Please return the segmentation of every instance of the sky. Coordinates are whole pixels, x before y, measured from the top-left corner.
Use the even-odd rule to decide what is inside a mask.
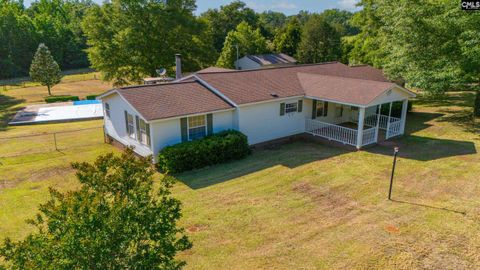
[[[258,12],[269,10],[280,12],[282,12],[287,15],[297,14],[301,10],[305,10],[311,12],[320,12],[326,9],[338,8],[353,11],[357,10],[354,5],[359,0],[243,0],[248,6]],[[197,0],[197,8],[196,15],[200,14],[210,8],[218,8],[222,5],[226,5],[234,0]],[[25,5],[29,5],[33,0],[24,0]],[[104,2],[103,0],[93,0],[98,3]]]

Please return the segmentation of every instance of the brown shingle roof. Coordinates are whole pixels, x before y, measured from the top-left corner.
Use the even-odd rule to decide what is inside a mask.
[[[196,74],[202,79],[239,105],[243,104],[274,99],[270,93],[275,92],[280,98],[304,95],[305,92],[297,75],[299,73],[304,73],[322,75],[336,76],[339,81],[345,78],[353,78],[387,82],[389,81],[383,76],[379,70],[372,68],[367,70],[359,67],[350,67],[338,62],[333,62],[329,63],[281,67],[268,69],[235,71],[236,72],[223,72],[207,74]]]
[[[128,87],[117,89],[118,93],[122,96],[148,121],[186,115],[210,112],[232,108],[232,106],[206,88],[201,84],[197,82],[183,82],[179,83],[175,83],[139,86],[133,87]]]
[[[225,72],[229,72],[234,71],[236,70],[231,69],[216,67],[209,67],[207,68],[206,68],[196,72],[197,73],[210,73]]]
[[[298,73],[298,77],[307,96],[315,97],[320,99],[338,101],[346,103],[362,105],[367,105],[374,100],[374,99],[387,90],[395,86],[395,83],[349,78],[333,76]]]

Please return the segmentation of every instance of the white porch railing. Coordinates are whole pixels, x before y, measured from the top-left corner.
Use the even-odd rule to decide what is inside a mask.
[[[377,114],[373,114],[366,117],[364,122],[366,126],[375,127],[377,124]],[[388,124],[388,119],[389,117],[386,115],[380,115],[379,126],[380,129],[387,130]],[[391,124],[393,122],[400,121],[400,119],[395,117],[390,117],[390,122]]]
[[[341,126],[327,123],[316,120],[310,119],[306,119],[306,132],[316,136],[318,136],[345,144],[356,146],[357,138],[357,130],[348,128]]]
[[[388,126],[388,129],[386,135],[386,139],[400,135],[401,135],[401,126],[402,120],[397,118],[395,118],[399,120],[391,122],[390,122]]]
[[[374,127],[366,129],[363,131],[363,135],[362,146],[363,146],[371,144],[376,143],[376,138],[375,134],[376,132],[376,128]]]

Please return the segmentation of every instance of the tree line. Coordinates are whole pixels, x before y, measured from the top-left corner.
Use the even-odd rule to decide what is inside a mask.
[[[40,43],[44,43],[50,50],[54,58],[59,65],[61,69],[71,69],[88,67],[89,63],[86,51],[86,37],[81,27],[81,22],[87,10],[95,4],[89,0],[43,0],[35,1],[27,9],[21,0],[0,0],[0,79],[28,76],[30,66],[34,55]]]
[[[0,79],[27,74],[30,63],[38,44],[45,43],[62,69],[90,66],[102,72],[105,78],[119,85],[140,82],[143,77],[156,75],[156,69],[164,68],[174,74],[174,53],[181,53],[185,61],[183,71],[192,72],[212,65],[233,68],[238,49],[239,55],[270,53],[285,53],[295,57],[302,63],[312,63],[330,61],[340,61],[347,64],[369,64],[383,69],[389,78],[435,94],[442,93],[454,87],[471,87],[479,84],[480,76],[480,28],[480,13],[463,11],[454,0],[429,1],[401,0],[393,2],[386,0],[362,0],[357,4],[362,8],[356,13],[334,9],[313,13],[303,11],[291,16],[271,11],[257,13],[243,2],[237,1],[195,16],[196,0],[149,1],[112,0],[99,5],[87,0],[37,0],[27,9],[17,0],[0,0],[2,4],[0,15]]]

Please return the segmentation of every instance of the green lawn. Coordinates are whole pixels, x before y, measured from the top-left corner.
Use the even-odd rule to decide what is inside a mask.
[[[174,195],[184,202],[182,222],[195,247],[179,256],[188,262],[187,269],[462,269],[480,269],[480,154],[476,152],[480,145],[479,130],[469,117],[473,94],[466,92],[456,92],[441,100],[420,100],[415,103],[414,112],[408,115],[407,128],[408,136],[363,151],[355,152],[315,143],[293,143],[269,150],[258,151],[243,160],[178,175],[179,182],[174,186]],[[90,133],[75,138],[77,144],[59,151],[49,150],[43,153],[4,158],[0,159],[0,235],[20,239],[32,229],[23,220],[34,215],[37,205],[48,197],[47,189],[50,185],[66,191],[78,185],[68,164],[73,161],[93,160],[99,154],[117,150],[110,146],[93,141],[89,137],[102,135],[93,128]],[[0,131],[0,137],[100,126],[102,121],[16,127]],[[392,160],[392,146],[401,146],[392,201],[386,199]],[[10,148],[0,145],[2,151],[22,151],[22,140],[11,142]],[[80,146],[84,140],[89,146]]]

